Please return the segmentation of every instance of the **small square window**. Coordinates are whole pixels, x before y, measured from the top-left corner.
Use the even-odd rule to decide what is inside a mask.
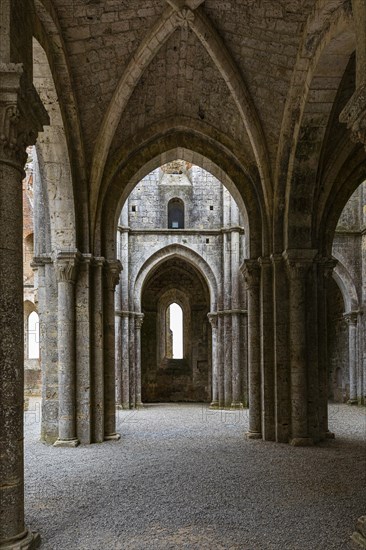
[[[210,241],[209,238],[206,238],[206,244],[209,244]]]
[[[132,212],[136,212],[136,205],[132,205],[131,210]]]
[[[176,221],[172,221],[172,228],[179,228],[179,223]]]
[[[210,210],[213,211],[213,205],[210,205]]]

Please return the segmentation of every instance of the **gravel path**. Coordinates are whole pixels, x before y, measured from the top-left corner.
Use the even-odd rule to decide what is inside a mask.
[[[366,512],[366,409],[342,405],[330,406],[330,423],[338,438],[311,448],[293,448],[289,446],[244,439],[248,424],[248,411],[230,412],[210,411],[203,405],[150,405],[139,411],[119,411],[118,427],[122,437],[120,441],[66,449],[43,445],[38,440],[39,428],[39,405],[34,400],[25,416],[26,518],[28,526],[41,532],[44,550],[103,550],[107,549],[156,550],[170,549],[315,550],[346,549],[357,518]]]

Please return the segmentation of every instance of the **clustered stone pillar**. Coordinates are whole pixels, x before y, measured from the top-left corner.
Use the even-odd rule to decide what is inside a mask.
[[[276,441],[283,443],[288,443],[290,435],[290,425],[291,423],[289,405],[290,401],[290,385],[289,362],[288,337],[288,288],[285,261],[282,254],[276,254],[271,256],[273,268],[273,309],[274,331],[273,335],[274,347],[274,377],[275,435]]]
[[[119,283],[119,277],[122,267],[119,260],[106,260],[104,266],[103,318],[104,328],[104,336],[103,340],[104,350],[104,440],[115,440],[120,438],[120,435],[116,433],[116,417],[115,412],[116,408],[115,385],[115,307],[114,293],[116,285]]]
[[[248,361],[249,409],[249,431],[246,436],[251,439],[257,439],[262,437],[261,428],[261,383],[260,360],[260,268],[257,260],[250,259],[244,261],[242,268],[247,291],[248,307]]]
[[[24,382],[24,341],[23,318],[23,261],[22,236],[23,221],[22,198],[22,182],[26,157],[26,146],[34,143],[37,133],[48,121],[34,89],[30,89],[28,100],[33,107],[32,119],[23,111],[25,107],[21,99],[20,81],[22,74],[22,66],[17,64],[3,63],[0,67],[0,218],[1,237],[0,258],[0,362],[1,366],[0,389],[0,521],[0,547],[11,549],[21,548],[26,549],[36,548],[39,544],[39,536],[29,531],[24,524],[23,400]],[[33,120],[34,134],[28,126],[28,120]]]
[[[289,283],[289,330],[291,381],[291,444],[297,446],[313,445],[313,439],[309,437],[308,416],[308,400],[307,347],[306,290],[308,273],[315,255],[313,250],[294,251],[289,249],[285,254],[288,269]]]
[[[272,263],[270,258],[266,257],[260,257],[259,262],[261,272],[260,281],[260,325],[261,373],[261,403],[262,437],[266,440],[275,440],[274,407],[274,366],[273,345],[274,341],[273,332],[273,301],[272,278]]]
[[[357,318],[358,316],[357,312],[351,312],[344,314],[344,318],[348,325],[349,339],[349,369],[350,389],[350,393],[349,397],[348,404],[357,404],[358,402],[357,379],[358,381],[357,372]]]
[[[78,445],[79,441],[76,435],[76,375],[75,352],[75,285],[77,264],[80,256],[76,253],[66,253],[58,253],[56,266],[58,285],[58,376],[59,398],[59,434],[58,438],[54,444],[55,446],[74,447]]]

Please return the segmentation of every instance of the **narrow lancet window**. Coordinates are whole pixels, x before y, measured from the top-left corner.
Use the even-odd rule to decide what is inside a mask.
[[[39,341],[39,315],[34,311],[29,314],[28,320],[27,332],[28,346],[28,359],[39,359],[39,354],[40,356],[39,349],[40,348]]]
[[[166,315],[166,328],[167,326],[166,343],[167,357],[175,359],[183,359],[183,312],[181,307],[177,303],[173,303],[167,308]]]
[[[168,228],[175,229],[180,229],[184,228],[184,204],[182,200],[177,198],[169,200],[168,207]]]

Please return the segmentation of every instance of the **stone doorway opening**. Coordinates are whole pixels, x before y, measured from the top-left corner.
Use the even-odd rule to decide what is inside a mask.
[[[144,287],[142,297],[142,310],[144,317],[141,335],[141,379],[143,403],[154,402],[210,402],[211,396],[211,334],[208,317],[210,304],[207,285],[197,269],[182,258],[167,259],[151,273]],[[174,356],[172,333],[170,327],[171,304],[175,304],[182,314],[182,345],[181,356]]]

